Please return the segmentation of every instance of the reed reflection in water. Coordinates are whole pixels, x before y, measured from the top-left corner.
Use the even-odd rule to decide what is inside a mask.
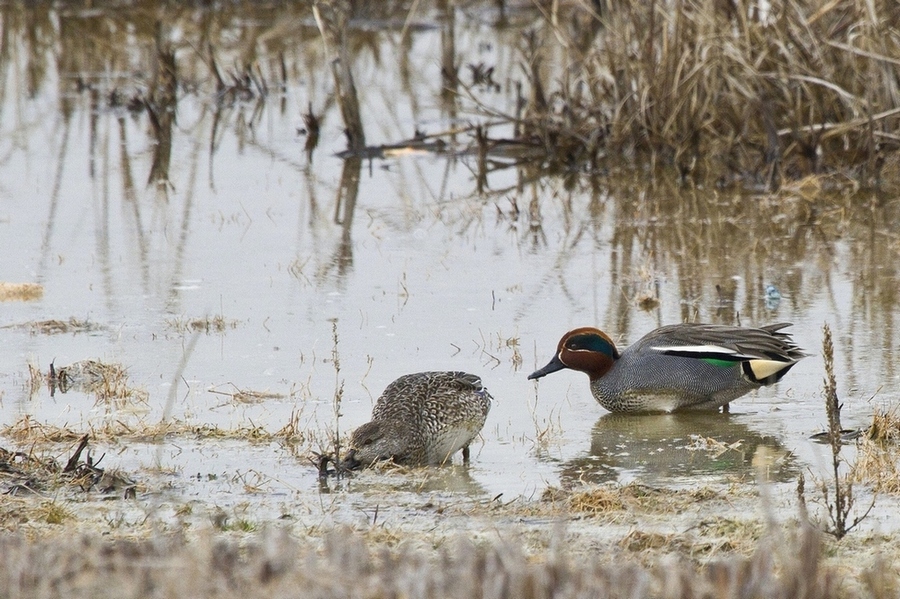
[[[191,392],[183,414],[222,422],[265,421],[277,429],[302,407],[310,430],[327,431],[329,422],[314,411],[334,393],[328,353],[331,318],[340,321],[347,395],[345,431],[368,413],[371,391],[404,372],[428,367],[478,369],[500,400],[483,454],[497,466],[475,482],[494,494],[499,486],[540,484],[553,466],[534,460],[521,440],[534,427],[524,399],[536,393],[521,371],[572,325],[599,325],[623,346],[662,324],[684,321],[754,324],[793,320],[798,341],[815,354],[824,319],[836,330],[840,386],[853,391],[847,409],[867,417],[871,407],[859,401],[879,392],[894,399],[900,338],[893,321],[898,310],[899,202],[879,192],[842,193],[802,185],[762,195],[682,185],[666,170],[634,172],[613,164],[589,173],[565,168],[550,173],[521,147],[474,152],[475,128],[494,112],[516,113],[523,98],[541,97],[520,78],[524,28],[544,28],[525,45],[542,54],[534,70],[560,73],[561,55],[535,42],[552,34],[535,7],[484,6],[476,10],[445,2],[424,3],[411,20],[404,3],[351,3],[343,58],[352,70],[367,142],[377,148],[424,133],[449,130],[446,150],[410,148],[339,159],[348,145],[322,40],[310,5],[265,3],[169,7],[159,12],[156,2],[136,2],[124,8],[85,9],[22,3],[0,7],[5,36],[0,72],[9,85],[0,86],[0,169],[9,199],[0,218],[0,244],[10,276],[47,285],[43,303],[8,308],[10,322],[88,314],[103,325],[88,338],[15,337],[3,359],[22,366],[26,353],[70,363],[104,354],[119,357],[138,381],[155,386],[177,367],[188,333],[165,323],[215,312],[240,326],[202,338],[191,360]],[[735,414],[699,428],[690,419],[649,417],[662,429],[645,438],[616,419],[602,417],[581,378],[542,383],[534,420],[569,405],[558,450],[564,477],[618,480],[628,468],[648,477],[690,476],[672,464],[640,464],[615,451],[622,442],[657,453],[692,431],[738,447],[709,462],[706,452],[674,453],[699,471],[749,477],[752,447],[791,448],[817,427],[821,365],[812,357],[746,409],[763,414],[751,424]],[[205,390],[226,384],[283,390],[284,401],[224,408]],[[765,419],[794,426],[769,443]],[[57,419],[59,411],[30,399],[23,408]],[[318,145],[310,141],[310,114],[320,124]],[[150,389],[153,410],[169,390]],[[772,285],[782,299],[767,303],[764,289]],[[524,472],[523,482],[503,477],[512,470]],[[774,475],[790,476],[790,459]],[[24,394],[19,386],[8,385],[11,398]]]

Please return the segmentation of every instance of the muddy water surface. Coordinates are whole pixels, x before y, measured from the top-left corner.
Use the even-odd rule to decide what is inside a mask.
[[[755,484],[757,464],[766,463],[772,481],[791,488],[799,471],[823,472],[830,456],[808,436],[824,430],[822,324],[832,326],[845,427],[866,427],[876,406],[898,401],[898,200],[873,193],[836,195],[805,187],[769,196],[674,185],[673,177],[618,173],[537,177],[535,169],[500,166],[480,183],[468,132],[444,153],[398,150],[367,160],[341,160],[345,139],[318,30],[310,12],[168,13],[161,29],[179,64],[175,119],[129,108],[129,99],[151,94],[158,56],[151,9],[118,13],[7,10],[2,25],[14,39],[0,65],[5,83],[0,101],[0,281],[43,285],[40,299],[0,303],[0,425],[29,421],[97,434],[107,465],[132,473],[159,502],[174,497],[248,510],[255,521],[267,520],[303,504],[313,514],[324,505],[310,451],[325,449],[337,425],[343,433],[366,421],[380,391],[400,374],[437,368],[479,373],[496,400],[469,467],[398,477],[367,474],[334,487],[352,507],[373,489],[473,498],[538,497],[549,486],[635,481],[662,486]],[[371,15],[348,33],[368,144],[376,145],[491,121],[487,109],[513,113],[522,76],[518,50],[522,28],[541,23],[537,13],[448,10],[428,5],[404,31],[406,13]],[[684,321],[759,324],[789,321],[796,341],[811,353],[779,385],[739,399],[728,415],[615,416],[606,413],[590,396],[586,376],[568,371],[531,383],[525,376],[550,358],[561,334],[574,326],[597,325],[625,346],[659,325]],[[112,402],[91,392],[31,387],[28,364],[44,371],[88,359],[124,365],[133,394]],[[218,93],[203,45],[211,37],[226,84],[250,62],[266,86]],[[458,95],[446,92],[440,69],[448,51],[460,67]],[[322,119],[319,145],[308,152],[303,114],[311,108]],[[55,333],[32,326],[51,319],[90,324]],[[180,423],[179,432],[156,438],[140,432],[163,421]],[[253,441],[253,428],[275,433],[294,423],[294,444],[276,435]],[[479,65],[493,67],[493,83],[467,87]],[[338,424],[333,399],[342,390]]]

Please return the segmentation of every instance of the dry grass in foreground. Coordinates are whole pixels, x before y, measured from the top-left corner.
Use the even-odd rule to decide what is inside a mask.
[[[537,559],[525,555],[515,543],[497,542],[476,545],[461,537],[436,551],[407,542],[393,549],[366,542],[361,534],[338,527],[320,543],[295,539],[278,530],[254,535],[245,545],[220,537],[205,536],[196,540],[161,536],[143,541],[110,541],[98,536],[31,541],[19,535],[0,536],[0,586],[7,596],[25,599],[61,596],[73,599],[84,597],[211,597],[222,598],[328,597],[491,598],[641,597],[646,598],[743,597],[830,599],[837,596],[840,573],[821,564],[818,532],[805,526],[791,539],[761,541],[752,557],[724,558],[700,567],[675,559],[650,568],[622,559],[605,565],[568,555],[561,543]],[[864,576],[867,593],[878,599],[891,596],[895,579],[877,567]]]

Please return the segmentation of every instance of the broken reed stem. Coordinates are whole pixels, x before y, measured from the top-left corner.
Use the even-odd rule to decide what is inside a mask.
[[[340,361],[338,349],[338,343],[339,339],[337,329],[337,319],[332,319],[332,326],[333,347],[332,352],[332,362],[335,372],[335,393],[333,399],[333,409],[335,425],[334,448],[335,455],[334,462],[340,467],[340,432],[339,421],[341,415],[340,408],[341,406],[344,384],[340,377]],[[336,470],[340,473],[340,468]]]

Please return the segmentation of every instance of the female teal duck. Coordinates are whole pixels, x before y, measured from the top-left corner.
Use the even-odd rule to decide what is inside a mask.
[[[478,376],[462,372],[448,372],[438,371],[403,375],[389,385],[378,399],[374,408],[371,421],[358,427],[351,435],[350,448],[343,464],[350,469],[368,466],[377,461],[391,459],[397,463],[409,465],[437,465],[447,463],[453,454],[462,449],[464,462],[469,460],[469,444],[481,431],[493,400]]]
[[[654,330],[620,353],[611,338],[597,328],[585,327],[567,332],[560,340],[555,357],[544,367],[530,374],[528,379],[536,379],[565,368],[588,373],[593,397],[605,408],[613,412],[671,411],[689,409],[714,410],[755,389],[776,383],[806,354],[794,344],[789,334],[780,331],[790,323],[781,323],[758,328],[751,328],[706,324],[681,324],[665,326]]]

